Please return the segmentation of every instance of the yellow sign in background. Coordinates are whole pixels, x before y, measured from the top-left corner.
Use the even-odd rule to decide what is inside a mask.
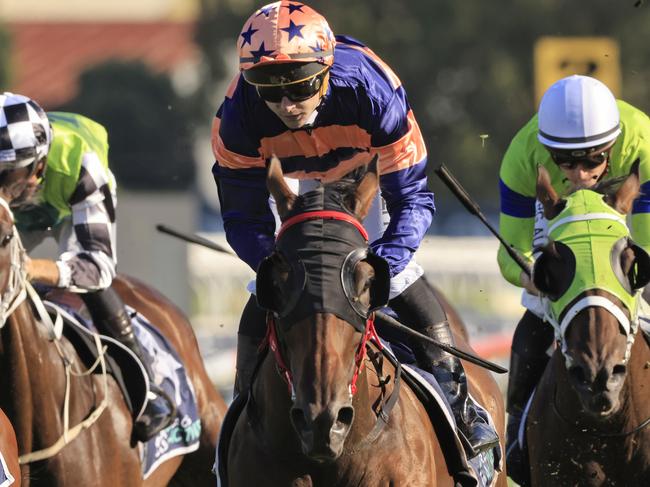
[[[607,85],[616,97],[620,97],[621,87],[621,77],[619,59],[619,46],[615,40],[605,37],[542,37],[535,43],[534,52],[535,86],[536,104],[537,107],[544,93],[556,80],[575,74],[587,75],[598,79]]]

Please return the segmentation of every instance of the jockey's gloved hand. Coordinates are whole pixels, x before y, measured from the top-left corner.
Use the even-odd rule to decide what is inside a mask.
[[[520,276],[520,280],[524,289],[529,293],[537,296],[541,294],[539,290],[536,287],[532,279],[527,273],[522,270]]]

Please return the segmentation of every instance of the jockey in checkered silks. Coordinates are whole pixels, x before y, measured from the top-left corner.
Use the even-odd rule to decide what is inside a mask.
[[[19,94],[3,93],[0,97],[0,187],[15,213],[17,229],[28,252],[48,236],[54,237],[59,245],[59,256],[57,260],[27,258],[26,269],[28,278],[31,282],[47,286],[66,289],[79,294],[86,304],[98,330],[114,338],[131,350],[140,360],[148,374],[151,387],[146,408],[133,427],[137,439],[145,441],[170,424],[173,407],[155,384],[151,367],[137,340],[122,299],[111,286],[116,273],[115,225],[116,219],[116,184],[108,165],[108,147],[107,132],[103,126],[81,115],[61,112],[46,113],[35,101]]]
[[[413,257],[431,223],[435,211],[433,195],[428,189],[426,172],[427,152],[421,133],[399,78],[377,55],[361,42],[346,36],[334,36],[325,18],[308,6],[298,2],[285,0],[271,3],[254,12],[246,22],[237,40],[240,73],[233,79],[213,122],[212,144],[216,162],[212,170],[216,179],[227,240],[240,258],[254,270],[272,252],[277,223],[265,184],[266,162],[274,155],[278,157],[289,183],[301,194],[314,189],[318,183],[334,182],[377,156],[381,191],[363,224],[370,236],[372,250],[388,262],[390,269],[390,306],[405,323],[440,342],[451,345],[453,338],[445,312]],[[460,360],[432,345],[413,340],[412,346],[419,366],[436,377],[447,397],[461,432],[473,447],[473,454],[492,448],[498,441],[496,434],[480,417],[468,393],[466,377]],[[243,312],[238,333],[236,393],[244,391],[249,385],[259,346],[265,334],[265,314],[252,295]]]

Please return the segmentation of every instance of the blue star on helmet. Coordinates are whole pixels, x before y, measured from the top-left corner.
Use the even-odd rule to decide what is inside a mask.
[[[289,41],[291,41],[293,37],[299,36],[297,37],[303,38],[303,37],[301,33],[301,29],[306,25],[297,25],[293,23],[290,19],[290,23],[289,27],[279,29],[286,32],[289,34]]]
[[[319,52],[323,51],[323,48],[320,42],[321,41],[317,41],[316,45],[314,46],[308,46],[315,52]]]
[[[287,4],[289,5],[284,5],[282,6],[289,9],[289,15],[295,11],[298,11],[303,12],[302,9],[304,5],[300,4]]]
[[[267,6],[260,8],[259,12],[257,13],[256,17],[263,14],[266,16],[264,17],[268,17],[272,10],[273,10],[277,7],[274,5],[267,5]]]
[[[266,56],[273,53],[275,51],[273,50],[267,50],[265,49],[264,40],[257,51],[250,51],[255,60],[255,62],[259,61],[261,57]]]
[[[254,33],[258,31],[258,29],[253,29],[252,26],[252,22],[251,24],[247,30],[247,31],[241,33],[241,37],[243,37],[243,41],[241,45],[242,48],[245,44],[247,44],[252,45],[251,40]]]

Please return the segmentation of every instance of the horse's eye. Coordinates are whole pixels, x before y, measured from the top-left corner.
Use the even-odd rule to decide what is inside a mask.
[[[10,243],[14,236],[13,231],[12,233],[5,235],[0,242],[1,247],[5,247]]]

